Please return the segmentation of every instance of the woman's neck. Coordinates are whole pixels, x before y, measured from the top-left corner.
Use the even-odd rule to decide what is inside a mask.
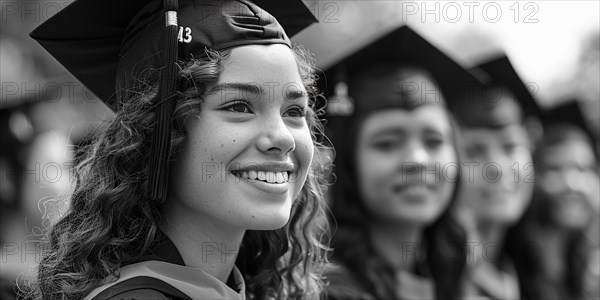
[[[390,263],[396,271],[407,271],[412,272],[422,252],[421,246],[422,234],[422,226],[412,224],[372,224],[369,229],[372,242],[376,251],[380,253],[386,261]]]
[[[478,242],[485,246],[486,245],[493,244],[501,247],[503,243],[507,228],[507,225],[499,223],[493,222],[479,222],[477,229],[479,238]]]
[[[566,262],[567,240],[570,233],[566,230],[562,230],[555,228],[548,228],[537,224],[533,229],[532,240],[535,244],[537,250],[535,254],[539,255],[542,263],[543,270],[547,277],[556,280],[562,279],[566,271],[565,266]]]
[[[244,234],[245,230],[237,228],[233,228],[229,225],[225,224],[207,216],[199,216],[198,213],[187,208],[175,205],[166,209],[165,214],[166,216],[161,228],[165,233],[174,243],[179,251],[186,266],[202,269],[209,274],[223,282],[226,283],[234,266]]]
[[[467,246],[473,251],[473,253],[475,260],[480,263],[487,263],[495,266],[501,254],[507,229],[507,225],[505,224],[494,222],[484,222],[486,221],[477,223],[477,240],[472,244]]]

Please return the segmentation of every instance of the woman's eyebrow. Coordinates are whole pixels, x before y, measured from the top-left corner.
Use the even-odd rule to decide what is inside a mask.
[[[253,96],[252,99],[268,91],[261,86],[257,83],[250,83],[230,82],[218,84],[209,90],[206,95],[207,96],[213,95],[221,93],[224,97],[231,97],[231,94],[236,92],[245,95],[249,95]],[[297,88],[289,88],[285,88],[285,92],[284,98],[287,100],[300,100],[308,98],[308,94],[304,90]],[[276,92],[277,88],[277,85],[273,86],[267,86],[270,93]]]
[[[433,127],[426,127],[423,132],[426,134],[436,134],[447,135],[451,135],[452,131],[453,130],[449,127],[445,127],[445,125],[443,128]]]
[[[206,96],[208,96],[227,91],[238,91],[254,95],[259,95],[263,93],[263,88],[259,84],[255,83],[246,83],[230,82],[228,83],[222,83],[218,84],[207,92]]]
[[[294,100],[306,98],[308,97],[308,95],[305,91],[296,89],[288,89],[285,94],[284,97],[285,99],[290,100]]]
[[[400,128],[391,127],[389,128],[384,128],[376,131],[371,135],[372,139],[374,139],[378,138],[382,136],[404,136],[407,134],[405,129]]]

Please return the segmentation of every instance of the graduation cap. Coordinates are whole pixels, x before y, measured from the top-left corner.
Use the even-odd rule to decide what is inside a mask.
[[[595,149],[598,141],[598,135],[594,133],[586,121],[579,102],[577,99],[570,99],[543,112],[542,121],[544,128],[544,140],[549,143],[567,138],[576,138],[588,140]]]
[[[381,82],[381,89],[372,91],[367,99],[357,99],[350,83],[355,79],[365,75],[365,71],[375,66],[398,66],[412,68],[423,69],[432,76],[435,82],[435,87],[427,86],[425,93],[431,93],[435,90],[442,93],[447,103],[453,102],[447,98],[453,98],[462,92],[480,84],[478,79],[442,51],[433,45],[408,26],[403,25],[376,37],[368,40],[352,52],[345,51],[343,56],[338,58],[325,72],[325,78],[332,83],[324,82],[319,83],[329,97],[328,110],[328,115],[348,116],[353,114],[362,115],[377,109],[396,106],[401,107],[403,102],[407,100],[406,93],[411,91],[409,86],[400,87],[394,91],[387,83]]]
[[[132,69],[148,67],[162,68],[162,54],[166,48],[164,3],[160,0],[130,0],[126,1],[108,0],[76,0],[33,31],[31,35],[70,72],[97,96],[113,109],[117,109],[116,88],[131,88],[128,81],[136,75],[131,73]],[[178,1],[163,1],[172,5],[172,22],[176,22],[174,36],[167,40],[179,42],[176,48],[179,60],[204,57],[206,47],[218,50],[249,44],[289,44],[288,36],[295,34],[315,21],[314,17],[301,0],[283,2],[274,0],[240,1],[206,0],[180,0]]]
[[[478,89],[473,90],[469,93],[456,98],[457,102],[449,106],[460,124],[469,127],[486,127],[499,128],[511,124],[530,123],[531,131],[536,130],[531,117],[540,118],[541,110],[534,97],[527,86],[521,79],[506,55],[500,55],[476,66],[468,71],[476,76],[483,85]]]
[[[295,34],[317,20],[301,0],[286,1],[268,0],[257,0],[252,2],[247,0],[129,0],[125,1],[109,0],[76,0],[35,29],[30,35],[36,40],[70,72],[98,97],[114,110],[118,110],[128,96],[128,91],[135,88],[136,80],[147,69],[160,70],[159,88],[156,101],[156,121],[151,152],[150,181],[151,197],[165,200],[167,191],[168,158],[170,146],[171,117],[174,109],[173,97],[176,93],[177,74],[178,68],[176,62],[206,57],[205,49],[222,50],[245,45],[262,44],[284,44],[290,46],[288,35]]]

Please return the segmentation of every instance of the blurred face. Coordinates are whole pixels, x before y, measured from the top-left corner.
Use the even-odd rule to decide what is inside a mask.
[[[172,168],[170,196],[175,210],[191,219],[244,229],[261,230],[272,230],[284,226],[288,221],[293,201],[299,194],[304,184],[313,155],[313,145],[306,117],[308,98],[301,80],[293,52],[284,45],[253,45],[234,48],[224,63],[224,68],[217,83],[209,87],[198,117],[186,124],[187,139],[183,150]]]
[[[539,200],[546,201],[541,205],[548,205],[550,217],[555,224],[565,228],[580,228],[587,225],[593,214],[593,202],[594,187],[598,185],[598,178],[595,169],[595,159],[592,149],[585,141],[578,139],[571,139],[552,146],[542,148],[539,156],[538,177],[538,183],[537,188],[546,196]]]
[[[503,224],[509,224],[518,220],[531,199],[533,178],[534,173],[528,138],[525,130],[521,125],[513,124],[498,129],[485,127],[461,128],[461,133],[463,140],[464,161],[462,163],[463,177],[459,200],[461,209],[473,213],[476,219]],[[511,101],[510,105],[517,105]]]
[[[356,156],[357,176],[362,200],[374,219],[386,222],[426,225],[435,221],[449,204],[457,174],[456,155],[450,122],[444,108],[440,105],[432,104],[424,104],[413,110],[395,109],[380,110],[370,114],[363,122],[358,134]],[[434,85],[428,77],[417,76],[413,80],[427,82],[430,87]]]

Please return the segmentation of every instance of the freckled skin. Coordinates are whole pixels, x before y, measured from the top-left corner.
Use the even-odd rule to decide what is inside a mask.
[[[207,95],[198,116],[185,124],[188,135],[184,147],[171,168],[169,196],[174,215],[185,215],[185,219],[192,220],[202,226],[217,226],[247,230],[271,230],[283,227],[289,219],[292,204],[304,185],[313,156],[313,144],[309,127],[304,117],[293,116],[288,113],[296,106],[306,107],[308,99],[289,100],[283,98],[283,87],[288,83],[293,83],[304,89],[293,51],[284,45],[252,45],[234,48],[224,63],[223,71],[217,84],[230,83],[280,83],[279,89],[275,88],[275,97],[270,96],[268,88],[250,103],[253,111],[247,112],[234,111],[227,108],[234,99],[223,99],[220,94]],[[237,177],[230,172],[230,166],[264,162],[292,162],[296,167],[297,178],[286,183],[289,188],[282,194],[266,192]]]

